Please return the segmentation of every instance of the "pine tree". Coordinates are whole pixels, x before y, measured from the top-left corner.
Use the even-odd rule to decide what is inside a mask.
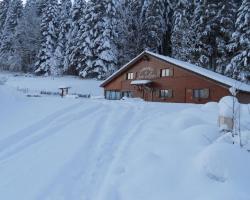
[[[173,17],[173,29],[171,37],[172,51],[172,56],[175,58],[185,61],[190,61],[191,59],[190,53],[191,54],[190,48],[192,47],[193,31],[191,25],[191,20],[193,16],[193,12],[194,6],[193,2],[188,0],[183,0],[178,3],[180,4],[176,6]]]
[[[70,22],[71,13],[71,9],[72,5],[71,0],[62,0],[61,3],[60,7],[61,7],[59,16],[59,32],[57,46],[54,55],[54,65],[58,67],[61,74],[64,70],[64,59],[66,54],[67,42],[69,38],[70,25],[71,21]]]
[[[82,21],[82,18],[86,17],[84,13],[86,8],[86,4],[85,0],[76,0],[73,5],[71,15],[71,24],[67,43],[66,44],[66,53],[64,61],[64,71],[69,74],[78,75],[77,67],[79,63],[80,58],[79,53],[81,53],[79,47],[77,47],[77,45],[80,41],[83,42],[79,38],[81,34],[79,33]]]
[[[164,7],[164,2],[161,0],[144,0],[144,5],[142,9],[141,19],[142,23],[142,32],[141,43],[144,49],[147,49],[157,53],[161,52],[162,46],[163,35],[164,35],[166,29],[164,17],[165,8]]]
[[[226,71],[228,75],[236,79],[245,81],[245,82],[249,81],[250,71],[250,13],[250,1],[248,0],[243,0],[243,1],[238,11],[236,23],[236,30],[233,34],[231,43],[228,46],[230,52],[233,52],[234,55],[230,63],[227,67]]]
[[[21,0],[12,0],[9,5],[9,6],[4,25],[4,29],[2,31],[2,35],[1,40],[2,40],[0,48],[0,63],[3,68],[10,70],[14,67],[12,67],[16,62],[20,62],[19,61],[15,59],[14,50],[14,34],[15,36],[16,27],[20,18],[22,14],[23,5]]]
[[[111,0],[89,0],[87,9],[89,12],[89,18],[88,23],[89,30],[87,30],[89,36],[88,40],[92,43],[93,54],[85,60],[87,65],[83,70],[78,68],[80,76],[89,78],[87,77],[102,79],[111,74],[116,70],[117,66],[117,47],[115,43],[117,21],[116,20],[116,6],[115,1]]]
[[[172,47],[171,38],[173,27],[173,17],[174,11],[178,4],[179,0],[164,0],[164,9],[165,9],[164,13],[165,27],[165,31],[163,37],[163,41],[162,48],[160,52],[161,53],[165,55],[172,56]]]
[[[171,55],[171,43],[170,39],[172,27],[172,12],[174,9],[176,1],[171,2],[168,0],[158,1],[160,0],[140,0],[142,1],[134,0],[123,0],[120,5],[119,14],[119,26],[118,31],[119,39],[118,43],[119,57],[119,66],[127,62],[140,53],[146,49],[167,55]]]
[[[36,0],[27,0],[27,1],[24,8],[22,17],[20,19],[16,29],[15,38],[14,40],[15,44],[15,55],[21,63],[19,63],[19,66],[22,71],[27,72],[29,71],[32,72],[34,71],[34,65],[37,59],[37,55],[39,50],[41,41],[40,22],[40,18],[38,15],[38,9],[37,5]]]
[[[196,37],[194,42],[195,44],[194,48],[193,53],[194,62],[199,65],[215,71],[223,73],[225,66],[229,56],[226,51],[226,46],[229,41],[231,32],[233,28],[234,21],[235,5],[232,0],[228,1],[210,0],[206,1],[200,0],[196,6],[194,16],[194,20],[192,25],[194,28]]]
[[[1,39],[1,34],[4,28],[4,26],[7,15],[9,4],[9,0],[2,0],[4,1],[0,1],[0,37]],[[1,44],[1,40],[0,42]]]
[[[58,69],[54,68],[53,57],[54,52],[56,47],[57,39],[58,36],[57,31],[58,23],[57,25],[58,9],[58,4],[57,0],[49,0],[43,5],[42,16],[41,26],[42,38],[41,45],[38,56],[38,60],[35,65],[36,69],[35,73],[39,75],[44,75],[42,74],[49,75],[54,74],[55,76],[58,72]]]
[[[117,15],[119,19],[119,23],[117,23],[118,27],[117,29],[118,33],[117,48],[118,46],[118,65],[121,66],[126,63],[144,50],[144,48],[141,44],[142,30],[142,24],[140,20],[140,15],[143,3],[141,2],[143,1],[131,0],[123,0],[117,8]]]
[[[227,49],[227,45],[230,43],[231,36],[234,30],[236,14],[237,14],[237,5],[234,0],[225,0],[220,2],[220,6],[221,6],[219,10],[220,15],[219,26],[219,35],[217,39],[218,49],[218,57],[216,63],[216,71],[222,74],[225,74],[226,67],[230,61],[231,55],[230,57],[230,53]]]

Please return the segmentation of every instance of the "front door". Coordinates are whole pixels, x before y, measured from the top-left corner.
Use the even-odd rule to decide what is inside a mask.
[[[193,101],[193,90],[191,89],[186,88],[185,90],[186,90],[185,98],[187,99],[185,99],[186,103],[192,103]]]
[[[153,101],[153,89],[145,88],[143,92],[144,93],[143,98],[145,101]]]

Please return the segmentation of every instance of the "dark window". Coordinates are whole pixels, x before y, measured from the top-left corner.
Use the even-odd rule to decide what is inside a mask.
[[[173,76],[173,69],[161,69],[161,77],[166,77]]]
[[[131,73],[127,73],[127,80],[131,80],[134,79],[134,73],[130,72]]]
[[[205,99],[209,98],[209,89],[194,89],[193,92],[193,97],[196,98]]]
[[[105,92],[105,98],[109,100],[120,100],[121,98],[121,93],[118,91],[112,90],[108,90],[106,91]]]
[[[122,93],[122,97],[125,97],[132,98],[132,92],[130,91],[125,91],[123,92]]]
[[[169,98],[173,97],[173,93],[172,89],[163,89],[165,90],[160,90],[159,93],[160,98]]]

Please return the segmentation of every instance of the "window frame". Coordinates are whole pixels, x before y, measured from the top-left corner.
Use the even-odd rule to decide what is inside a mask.
[[[122,98],[125,97],[129,98],[133,98],[133,92],[131,91],[122,91],[121,94]]]
[[[120,100],[122,98],[121,95],[121,91],[117,90],[105,90],[105,99],[110,100]],[[114,97],[116,98],[113,98]]]
[[[134,80],[135,77],[133,72],[128,72],[126,75],[126,80]]]
[[[159,89],[159,98],[164,99],[166,99],[173,98],[174,94],[173,96],[173,89]],[[164,95],[161,94],[165,93],[164,94]]]
[[[210,89],[208,88],[200,88],[196,89],[193,89],[193,98],[196,99],[209,99],[210,95]]]
[[[160,77],[172,77],[173,75],[173,69],[169,68],[164,68],[160,70]]]

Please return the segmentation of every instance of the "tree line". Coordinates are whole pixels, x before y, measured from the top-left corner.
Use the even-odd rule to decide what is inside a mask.
[[[114,72],[144,50],[148,50],[192,63],[219,73],[247,82],[250,75],[250,0],[87,0],[75,0],[73,4],[70,0],[28,0],[24,6],[21,0],[1,0],[0,5],[0,68],[12,71],[32,72],[38,75],[52,75],[71,74],[80,76],[84,78],[94,78],[103,79]]]

